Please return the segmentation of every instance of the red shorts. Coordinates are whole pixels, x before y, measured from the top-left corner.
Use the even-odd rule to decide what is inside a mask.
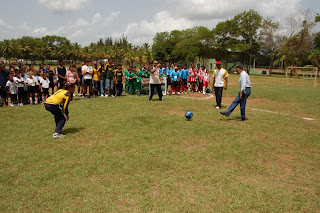
[[[209,87],[207,86],[209,86],[209,82],[203,82],[203,86]]]

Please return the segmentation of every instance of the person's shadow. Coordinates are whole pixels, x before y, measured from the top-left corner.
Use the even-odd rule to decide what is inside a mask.
[[[63,134],[68,134],[77,133],[86,128],[82,127],[77,127],[79,128],[72,127],[74,128],[68,128],[64,130]]]

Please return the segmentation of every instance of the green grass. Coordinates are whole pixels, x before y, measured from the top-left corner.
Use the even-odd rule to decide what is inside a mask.
[[[65,128],[66,138],[59,140],[52,139],[54,124],[53,116],[41,106],[8,107],[0,108],[1,141],[0,150],[0,212],[203,212],[316,212],[320,210],[320,189],[319,184],[320,146],[319,141],[320,135],[319,88],[313,88],[313,82],[293,79],[290,86],[285,86],[285,78],[262,76],[252,76],[253,92],[249,100],[247,113],[248,121],[240,123],[234,120],[240,116],[238,107],[229,118],[222,117],[214,107],[214,99],[200,100],[201,95],[188,95],[191,99],[165,96],[165,102],[154,101],[149,103],[146,97],[127,96],[119,98],[76,100],[70,104],[70,119]],[[237,94],[238,88],[236,75],[231,75],[229,89],[224,92],[224,104]],[[190,109],[194,114],[192,121],[186,121],[183,113]],[[288,115],[255,111],[249,107],[283,113]],[[308,116],[316,120],[308,121],[291,115]]]

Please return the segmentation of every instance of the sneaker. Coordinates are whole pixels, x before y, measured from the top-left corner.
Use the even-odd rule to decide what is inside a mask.
[[[177,93],[173,92],[171,93],[174,95]]]
[[[240,119],[235,120],[237,121],[246,121],[244,120],[240,118]]]
[[[163,97],[162,97],[158,100],[163,101]]]
[[[12,107],[14,107],[14,104],[10,103],[8,105]]]
[[[112,95],[110,96],[113,98],[116,96]]]
[[[187,94],[187,92],[184,92],[184,94]]]
[[[152,101],[152,99],[149,99],[149,101]]]
[[[178,92],[176,93],[179,95],[182,93]]]
[[[218,107],[217,105],[216,109],[220,109],[219,105]]]
[[[102,95],[101,93],[101,97],[104,97],[103,93]]]
[[[54,133],[53,136],[54,139],[63,138],[65,137],[65,135],[57,133]]]
[[[23,103],[20,103],[19,106],[23,106]]]
[[[86,97],[84,96],[81,98],[86,99]]]
[[[230,116],[226,113],[228,112],[220,112],[220,114],[228,117]]]

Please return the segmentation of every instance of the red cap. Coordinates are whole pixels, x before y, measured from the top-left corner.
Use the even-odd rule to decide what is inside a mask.
[[[221,65],[222,64],[221,61],[217,61],[216,64],[217,65]]]
[[[97,65],[97,61],[94,61],[94,65]]]

